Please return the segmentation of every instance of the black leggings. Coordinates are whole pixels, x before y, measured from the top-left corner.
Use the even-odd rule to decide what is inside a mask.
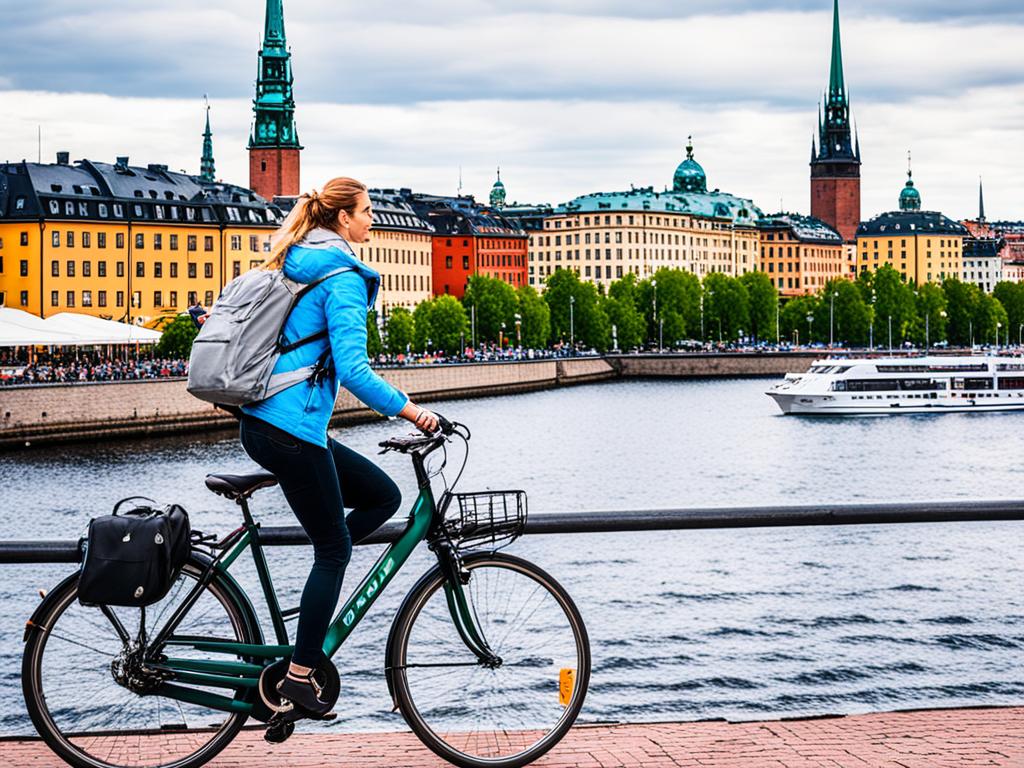
[[[400,490],[386,473],[365,457],[329,438],[327,449],[301,440],[265,422],[250,416],[241,418],[240,436],[243,447],[252,459],[276,476],[290,506],[314,546],[314,563],[302,593],[293,660],[297,664],[313,668],[323,659],[322,646],[338,600],[346,567],[350,559],[352,544],[368,536],[394,514],[401,502]],[[346,519],[344,507],[354,508]]]

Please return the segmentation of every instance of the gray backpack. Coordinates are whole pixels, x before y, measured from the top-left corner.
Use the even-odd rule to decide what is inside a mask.
[[[217,404],[238,406],[262,401],[302,381],[317,380],[328,372],[329,347],[315,364],[291,371],[272,374],[280,355],[327,336],[327,329],[292,342],[284,338],[284,326],[294,306],[308,292],[326,279],[351,269],[343,267],[328,273],[312,283],[304,284],[290,280],[279,270],[253,269],[228,283],[212,308],[193,344],[190,357],[187,390],[199,399]]]

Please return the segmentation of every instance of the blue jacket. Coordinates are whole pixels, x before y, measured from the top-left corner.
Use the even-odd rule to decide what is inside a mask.
[[[301,242],[288,249],[283,267],[285,276],[298,282],[309,283],[343,266],[351,269],[323,281],[298,301],[285,325],[285,339],[295,341],[326,329],[329,336],[280,355],[273,373],[289,371],[314,364],[329,345],[335,373],[318,384],[302,382],[258,403],[242,406],[244,412],[267,422],[304,441],[326,447],[328,423],[341,385],[368,406],[387,416],[395,416],[406,404],[409,398],[370,369],[367,353],[367,312],[373,305],[380,282],[379,274],[358,260],[348,243],[336,233],[325,229],[315,229]]]

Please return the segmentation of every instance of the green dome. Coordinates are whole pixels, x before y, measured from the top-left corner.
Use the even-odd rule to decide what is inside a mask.
[[[497,179],[493,185],[490,194],[490,203],[492,207],[500,208],[504,206],[506,199],[506,191],[503,183],[500,178],[500,168],[498,168],[497,175]]]
[[[707,192],[706,175],[702,166],[693,159],[692,137],[690,137],[687,147],[687,157],[676,169],[673,181],[673,190],[677,192]]]
[[[920,210],[921,206],[921,197],[919,192],[916,188],[908,170],[908,179],[899,197],[899,209],[905,211],[913,211]]]

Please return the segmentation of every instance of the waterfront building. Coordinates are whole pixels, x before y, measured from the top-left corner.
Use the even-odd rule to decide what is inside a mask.
[[[819,219],[792,213],[780,213],[765,217],[758,222],[760,237],[760,270],[768,275],[782,298],[816,293],[830,280],[847,277],[846,256],[842,237],[836,230]]]
[[[83,159],[71,165],[68,152],[58,152],[56,165],[24,162],[0,164],[0,303],[45,317],[65,310],[143,324],[164,315],[178,313],[197,301],[209,307],[227,281],[262,262],[269,248],[271,234],[281,221],[281,211],[247,189],[170,171],[165,165],[132,166],[126,156],[111,164]]]
[[[1001,221],[992,223],[992,228],[995,234],[1003,239],[1005,244],[1002,253],[1005,262],[1024,262],[1024,221]]]
[[[909,283],[940,282],[947,277],[963,277],[963,242],[968,233],[964,226],[938,212],[921,210],[921,194],[914,184],[911,171],[908,167],[906,183],[899,197],[899,210],[882,213],[858,225],[856,239],[858,272],[874,271],[884,264],[891,264]]]
[[[986,219],[984,211],[983,188],[979,178],[979,211],[977,219],[972,220],[968,219],[961,222],[968,234],[963,243],[963,280],[974,284],[986,292],[991,292],[1003,278],[1003,253],[1005,242]]]
[[[850,103],[843,72],[838,0],[834,0],[831,58],[828,92],[825,96],[825,111],[823,116],[819,108],[816,145],[812,136],[810,170],[811,216],[821,220],[840,233],[845,243],[853,243],[860,220],[860,172],[861,160],[859,139],[851,129]]]
[[[515,220],[506,217],[497,207],[478,204],[472,196],[447,197],[413,193],[409,190],[402,190],[406,200],[433,227],[433,295],[450,294],[462,299],[469,276],[481,275],[502,280],[515,288],[527,284],[528,235]],[[504,204],[504,188],[499,179],[491,193],[491,200]]]
[[[249,159],[249,187],[268,201],[278,196],[294,196],[300,193],[300,145],[294,118],[293,80],[290,57],[285,34],[283,11],[283,0],[267,0],[265,12],[265,28],[261,47],[255,97],[253,102],[254,119],[248,143]]]
[[[560,269],[573,269],[581,279],[606,287],[629,272],[642,280],[661,268],[684,269],[702,277],[714,272],[736,276],[758,268],[759,237],[756,223],[763,215],[751,200],[707,188],[706,173],[694,158],[692,141],[686,146],[687,156],[675,171],[672,188],[659,192],[652,187],[636,188],[620,192],[599,192],[578,197],[545,213],[539,208],[508,212],[512,215],[529,217],[542,228],[530,232],[530,284],[540,288],[548,276]]]

